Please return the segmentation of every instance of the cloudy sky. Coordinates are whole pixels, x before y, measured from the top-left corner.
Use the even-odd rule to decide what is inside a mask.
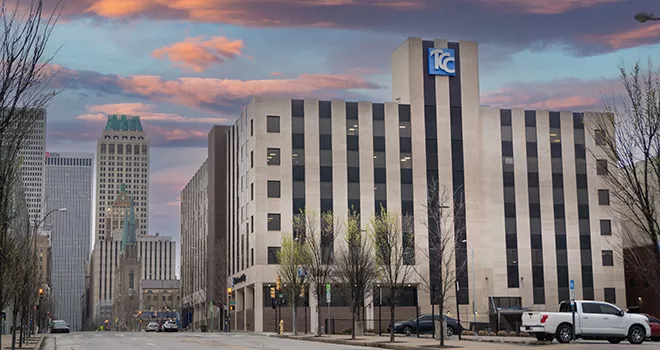
[[[53,62],[61,66],[59,78],[69,81],[67,89],[48,108],[48,150],[53,151],[92,149],[104,123],[104,114],[140,115],[152,142],[150,202],[150,232],[179,237],[179,193],[206,157],[206,136],[212,124],[229,124],[254,94],[384,101],[390,100],[390,53],[409,36],[479,41],[482,105],[581,110],[598,108],[603,94],[617,82],[617,65],[659,56],[660,22],[637,23],[632,17],[637,11],[660,12],[660,2],[649,0],[67,0],[63,15],[51,39],[50,50],[57,53]],[[43,0],[47,8],[52,8],[58,0]]]

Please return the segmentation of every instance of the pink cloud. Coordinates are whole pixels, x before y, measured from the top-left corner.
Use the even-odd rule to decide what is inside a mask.
[[[500,89],[482,94],[481,101],[483,105],[506,108],[518,108],[583,111],[590,110],[598,111],[602,109],[606,98],[615,95],[620,94],[619,87],[615,84],[616,80],[591,80],[587,81],[578,79],[563,79],[548,82],[520,83],[511,84]]]
[[[486,6],[500,9],[503,7],[516,9],[525,12],[535,14],[552,15],[564,13],[572,10],[596,6],[602,4],[625,1],[626,0],[541,0],[471,0],[481,3]]]
[[[152,53],[153,58],[162,59],[167,58],[181,67],[186,70],[191,70],[197,72],[201,72],[213,64],[219,64],[228,59],[234,59],[237,55],[241,55],[244,44],[242,40],[231,40],[225,37],[216,36],[205,39],[201,36],[196,37],[187,38],[182,42],[178,42],[168,46],[154,50]]]
[[[203,118],[185,117],[171,113],[154,112],[154,105],[143,103],[113,103],[115,104],[91,105],[86,107],[90,113],[78,116],[77,119],[88,120],[106,120],[106,115],[111,114],[120,114],[140,116],[140,119],[144,121],[159,121],[183,123],[194,123],[221,124],[230,122],[232,118]]]
[[[586,35],[582,37],[587,41],[594,42],[608,46],[614,49],[623,49],[651,43],[656,43],[658,38],[660,38],[660,23],[648,23],[635,29],[630,30],[618,33],[597,35]]]

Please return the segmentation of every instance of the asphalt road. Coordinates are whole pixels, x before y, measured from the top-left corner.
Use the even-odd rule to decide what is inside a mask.
[[[45,350],[159,350],[216,350],[220,349],[227,350],[256,350],[260,349],[267,350],[272,349],[309,350],[310,346],[317,350],[364,350],[370,348],[320,343],[312,343],[304,341],[285,339],[240,333],[223,334],[177,333],[152,333],[138,332],[128,333],[106,332],[80,332],[82,333],[61,334],[55,335],[55,346],[50,342],[46,345]]]
[[[174,350],[216,350],[220,349],[229,350],[276,350],[280,349],[295,350],[358,350],[376,349],[370,348],[286,339],[246,333],[154,333],[137,332],[129,333],[105,332],[82,332],[77,333],[53,335],[55,339],[48,339],[44,350]],[[626,342],[616,345],[610,344],[606,341],[592,342],[579,341],[569,345],[557,344],[535,347],[541,350],[605,350],[614,350],[635,348],[640,350],[649,349],[658,350],[660,343],[652,342],[646,342],[640,346],[632,346]],[[464,350],[500,350],[523,349],[529,347],[506,344],[472,342],[451,343],[457,345]]]

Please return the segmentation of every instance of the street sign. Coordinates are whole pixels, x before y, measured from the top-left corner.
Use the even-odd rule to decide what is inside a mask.
[[[573,300],[575,299],[575,286],[574,281],[575,280],[571,279],[569,284],[570,290],[570,299]]]
[[[326,284],[326,303],[330,304],[331,302],[331,286],[328,282],[328,284]]]
[[[236,301],[232,301],[234,300],[230,301],[230,305],[236,305]]]

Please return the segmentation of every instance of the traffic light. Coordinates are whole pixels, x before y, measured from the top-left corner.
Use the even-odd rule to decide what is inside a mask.
[[[229,299],[233,298],[232,297],[232,288],[227,288],[227,294]]]
[[[43,288],[39,288],[39,296],[42,297],[43,295]]]
[[[230,305],[230,311],[233,311],[234,309],[234,305]]]
[[[281,279],[279,275],[276,278],[276,290],[279,291],[281,290]]]
[[[272,308],[275,309],[276,309],[278,305],[278,300],[276,298],[272,298],[274,299],[271,299],[272,303]]]
[[[272,287],[270,289],[270,293],[271,299],[275,299],[276,298],[275,289],[276,288]]]

